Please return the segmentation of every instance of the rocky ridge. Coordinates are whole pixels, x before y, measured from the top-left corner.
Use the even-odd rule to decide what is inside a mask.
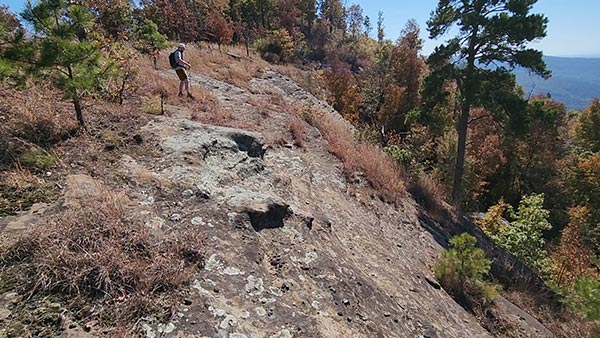
[[[286,126],[291,116],[284,111],[271,111],[257,132],[204,125],[184,118],[185,112],[175,113],[170,117],[159,117],[143,128],[142,136],[158,138],[162,155],[158,162],[142,164],[131,158],[123,158],[122,169],[130,175],[137,167],[176,184],[181,192],[180,206],[166,213],[148,214],[149,222],[168,227],[173,222],[202,228],[206,232],[208,249],[206,267],[194,279],[188,299],[171,322],[145,326],[148,337],[169,333],[165,336],[253,337],[486,337],[488,333],[443,291],[432,277],[430,268],[440,248],[431,235],[419,226],[416,207],[410,199],[395,208],[368,194],[367,184],[360,179],[350,184],[342,174],[338,160],[327,152],[325,141],[316,129],[308,129],[306,150],[284,147],[265,148],[263,135]],[[219,100],[222,107],[236,115],[257,116],[256,108],[246,102],[250,96],[263,93],[281,93],[287,101],[311,102],[335,114],[331,109],[278,73],[266,71],[261,78],[252,80],[252,92],[205,76],[193,76],[194,82],[211,91]],[[360,191],[362,186],[366,197],[360,198],[348,191]],[[167,209],[154,200],[153,210]]]
[[[327,142],[316,128],[306,125],[302,149],[287,142],[280,146],[268,144],[273,135],[286,134],[295,113],[278,105],[260,108],[251,103],[252,98],[279,95],[287,107],[315,106],[341,119],[333,109],[299,87],[288,78],[268,69],[243,88],[200,74],[192,75],[193,86],[200,86],[218,100],[219,107],[250,127],[238,129],[203,124],[193,120],[190,111],[170,105],[167,116],[157,116],[139,131],[140,138],[154,142],[156,156],[123,155],[113,168],[116,174],[130,183],[123,188],[129,202],[128,210],[142,220],[151,231],[168,233],[195,226],[206,234],[207,259],[204,269],[197,273],[173,317],[165,322],[150,318],[139,323],[145,337],[289,338],[296,337],[489,337],[489,333],[442,289],[432,276],[431,267],[442,247],[420,223],[416,204],[410,197],[393,206],[382,201],[359,172],[350,181],[343,175],[340,161],[327,151]],[[72,192],[94,193],[93,184],[104,184],[84,174],[68,177],[63,204],[78,200]],[[23,216],[1,220],[2,231],[18,232],[40,219],[47,207],[37,206]],[[0,314],[6,315],[8,307],[0,300]],[[146,188],[148,181],[156,183],[157,189]],[[78,336],[67,330],[64,336]]]

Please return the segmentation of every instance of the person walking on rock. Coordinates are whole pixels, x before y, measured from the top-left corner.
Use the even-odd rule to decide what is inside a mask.
[[[194,99],[190,91],[189,78],[186,69],[190,69],[191,64],[183,59],[183,53],[186,47],[184,43],[179,43],[176,51],[171,54],[169,58],[171,65],[175,70],[180,80],[179,88],[179,92],[178,96],[181,97],[183,96],[183,89],[185,88],[188,97]]]

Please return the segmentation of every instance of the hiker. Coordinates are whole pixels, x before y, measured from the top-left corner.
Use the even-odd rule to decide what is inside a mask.
[[[192,95],[189,88],[189,79],[185,69],[190,69],[191,64],[183,59],[183,53],[186,47],[184,43],[179,43],[176,51],[170,55],[170,61],[171,65],[175,70],[180,80],[179,91],[178,97],[183,97],[183,88],[185,87],[187,93],[187,97],[194,99]]]

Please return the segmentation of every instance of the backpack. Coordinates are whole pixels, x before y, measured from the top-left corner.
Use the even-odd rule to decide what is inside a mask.
[[[180,67],[176,60],[176,58],[175,53],[178,51],[173,51],[169,56],[169,60],[170,66],[174,69]],[[183,58],[183,52],[181,52],[181,58]]]

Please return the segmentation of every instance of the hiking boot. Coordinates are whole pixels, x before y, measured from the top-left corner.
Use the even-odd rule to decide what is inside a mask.
[[[193,95],[190,93],[189,94],[188,92],[187,97],[193,100],[195,99]]]
[[[183,93],[180,92],[178,95],[178,97],[183,97]]]

